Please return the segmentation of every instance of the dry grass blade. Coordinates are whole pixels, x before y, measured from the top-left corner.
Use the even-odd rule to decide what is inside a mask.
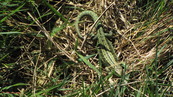
[[[141,97],[173,97],[173,93],[172,89],[173,83],[173,35],[173,12],[172,8],[173,4],[172,0],[91,0],[49,0],[48,2],[41,0],[1,0],[0,7],[1,8],[0,15],[1,18],[0,23],[0,81],[0,96],[4,97],[23,96],[31,97],[31,96],[74,97],[87,97],[91,96],[104,97],[124,97],[128,96]],[[99,17],[96,22],[91,21],[90,17],[83,17],[79,25],[82,32],[82,36],[93,31],[93,36],[97,33],[94,28],[96,24],[99,20],[102,24],[103,30],[107,35],[110,30],[114,34],[110,37],[105,37],[113,44],[113,48],[117,55],[117,62],[120,62],[123,69],[122,76],[117,77],[115,73],[112,69],[108,71],[104,64],[100,61],[101,59],[97,53],[97,40],[93,40],[89,36],[83,40],[78,37],[74,25],[77,16],[84,10],[90,10],[96,13]]]
[[[76,62],[76,60],[70,56],[70,54],[66,51],[59,45],[57,44],[49,34],[47,30],[46,30],[44,26],[42,26],[40,22],[36,19],[29,13],[28,14],[36,23],[40,28],[45,35],[54,45],[55,46],[61,51],[71,60],[75,62]]]

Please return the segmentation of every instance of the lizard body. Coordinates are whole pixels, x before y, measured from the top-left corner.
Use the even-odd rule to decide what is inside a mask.
[[[107,65],[109,65],[114,68],[115,72],[119,75],[121,75],[122,69],[122,67],[115,61],[117,61],[115,57],[116,57],[115,54],[115,52],[113,48],[112,44],[105,36],[105,34],[103,30],[103,27],[102,27],[100,22],[98,21],[95,26],[97,33],[97,37],[98,39],[97,44],[99,55],[100,56],[103,63]],[[98,19],[98,18],[97,14],[92,11],[84,11],[80,13],[76,19],[75,27],[78,34],[80,38],[83,38],[79,29],[79,26],[78,26],[80,19],[84,16],[90,16],[94,22]]]

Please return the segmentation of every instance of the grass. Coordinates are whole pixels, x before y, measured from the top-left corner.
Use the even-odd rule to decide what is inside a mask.
[[[123,75],[117,78],[115,71],[111,70],[110,72],[107,72],[97,53],[94,41],[88,39],[82,47],[83,40],[78,37],[74,28],[74,21],[78,14],[83,10],[91,10],[95,12],[99,15],[103,13],[104,11],[112,2],[106,1],[99,2],[99,1],[80,1],[75,0],[71,1],[67,0],[63,2],[54,0],[48,2],[45,0],[30,0],[26,1],[12,0],[4,0],[0,5],[1,10],[0,15],[0,77],[0,96],[9,97],[14,97],[18,96],[23,97],[50,97],[48,96],[57,97],[61,96],[64,97],[76,97],[80,96],[85,97],[121,97],[125,96],[146,97],[172,97],[173,91],[173,75],[172,71],[173,63],[173,23],[172,25],[173,19],[172,11],[173,2],[168,0],[169,1],[162,0],[158,1],[152,0],[148,0],[144,2],[144,0],[130,0],[118,1],[105,12],[100,20],[104,27],[105,32],[112,30],[114,34],[110,40],[111,40],[118,57],[118,62],[122,64],[123,70]],[[90,22],[86,21],[85,26],[82,27],[84,31],[88,32]]]

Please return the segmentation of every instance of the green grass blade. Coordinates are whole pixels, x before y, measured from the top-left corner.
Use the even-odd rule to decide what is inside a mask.
[[[1,61],[10,55],[9,54],[8,52],[7,54],[6,54],[2,57],[0,58],[0,62]]]
[[[36,96],[37,97],[42,95],[40,94],[46,93],[56,88],[60,88],[62,86],[67,82],[65,78],[61,83],[55,86],[54,85],[51,87],[47,89],[40,91],[35,94],[34,94],[29,97],[35,97]]]
[[[56,33],[57,33],[64,29],[65,28],[66,28],[67,23],[65,23],[63,24],[58,27],[53,28],[51,35],[52,36],[56,35]]]
[[[6,90],[16,86],[21,86],[30,85],[28,84],[22,83],[18,83],[13,85],[7,86],[1,89],[0,87],[0,91]]]
[[[76,52],[77,55],[82,59],[85,64],[86,64],[91,68],[98,73],[99,76],[101,76],[101,74],[97,68],[88,61],[85,57],[80,54]]]
[[[24,2],[24,4],[20,6],[16,9],[12,11],[9,15],[0,20],[0,23],[4,22],[8,17],[14,14],[19,11],[20,11],[20,10],[25,4]]]
[[[4,35],[5,33],[5,35],[10,34],[22,34],[22,32],[0,32],[0,35]]]
[[[83,57],[88,60],[90,58],[96,55],[94,54],[90,55]],[[83,61],[80,57],[78,60],[79,61]]]
[[[68,22],[66,18],[59,12],[53,7],[48,3],[47,2],[46,0],[43,0],[46,5],[58,16],[63,20],[63,21]]]
[[[159,72],[158,70],[158,74],[160,74],[164,72],[165,70],[166,72],[166,69],[170,67],[171,65],[172,67],[173,61],[172,59],[171,61],[169,61],[165,66],[164,64],[163,70],[162,68]]]

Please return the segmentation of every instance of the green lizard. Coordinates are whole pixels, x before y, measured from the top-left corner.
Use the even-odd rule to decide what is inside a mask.
[[[122,67],[115,61],[117,61],[116,59],[115,52],[113,48],[112,44],[105,36],[105,34],[103,30],[103,27],[101,27],[101,23],[99,22],[97,22],[95,26],[95,27],[97,31],[97,40],[98,38],[97,44],[99,55],[100,56],[103,63],[109,66],[114,68],[115,72],[120,76],[122,73]],[[98,18],[97,14],[92,11],[84,11],[80,13],[76,19],[75,26],[77,32],[80,38],[82,38],[81,32],[80,32],[78,24],[79,24],[81,18],[85,16],[90,16],[94,22],[98,19]]]

